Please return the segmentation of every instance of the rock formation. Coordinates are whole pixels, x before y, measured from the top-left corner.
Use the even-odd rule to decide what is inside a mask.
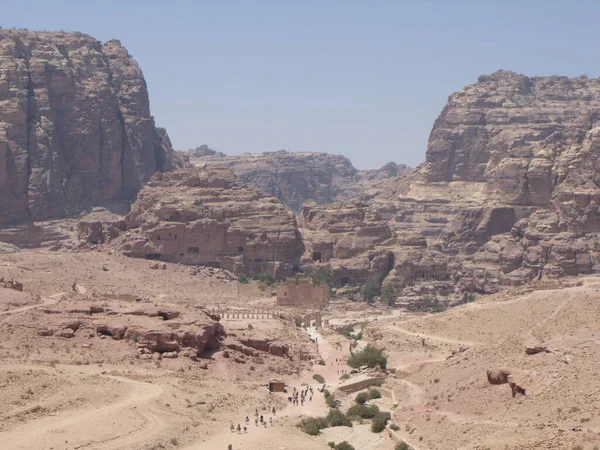
[[[90,36],[79,33],[49,32],[36,32],[0,29],[0,224],[22,220],[42,220],[66,216],[87,207],[120,198],[132,198],[155,172],[171,170],[179,165],[165,130],[156,127],[150,113],[147,87],[140,68],[119,41],[113,40],[103,44]]]
[[[267,270],[273,275],[280,277],[293,275],[303,251],[303,243],[293,214],[287,211],[281,201],[240,184],[231,170],[223,167],[211,166],[203,168],[185,169],[154,176],[141,191],[126,220],[127,232],[116,241],[116,245],[128,256],[224,268],[233,272],[251,274]]]
[[[372,184],[367,202],[326,207],[311,205],[302,210],[304,235],[308,252],[330,263],[333,273],[348,272],[343,282],[336,278],[336,285],[365,281],[365,277],[393,282],[402,298],[410,302],[433,298],[466,300],[469,293],[492,293],[502,286],[518,286],[533,280],[596,272],[600,255],[598,212],[600,205],[599,129],[600,81],[585,78],[545,77],[531,78],[503,71],[480,77],[478,82],[452,95],[433,127],[424,164],[418,170]],[[365,217],[377,218],[379,229],[368,239],[358,237]],[[384,255],[389,263],[379,265],[380,271],[372,270],[372,264]],[[357,267],[362,267],[362,275],[358,275]]]
[[[226,156],[222,153],[218,153],[206,146],[202,146],[188,152],[196,165],[206,164],[217,164],[231,168],[241,181],[263,192],[278,198],[288,207],[295,211],[299,211],[303,203],[310,200],[322,205],[365,197],[368,187],[383,179],[397,176],[408,170],[406,166],[389,163],[378,170],[360,171],[354,168],[349,159],[343,156],[323,153],[291,152],[283,150],[275,152],[266,152],[257,154],[247,153],[235,156]]]

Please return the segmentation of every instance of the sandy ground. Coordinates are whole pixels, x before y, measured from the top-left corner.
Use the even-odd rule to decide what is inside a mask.
[[[78,253],[27,251],[0,257],[0,277],[24,282],[24,293],[0,288],[0,444],[0,449],[226,449],[228,445],[246,450],[327,449],[329,441],[347,440],[358,450],[392,450],[398,438],[418,449],[591,449],[600,444],[600,278],[584,277],[579,284],[559,289],[507,291],[439,314],[414,315],[335,300],[325,313],[331,325],[322,329],[295,327],[290,319],[301,311],[277,309],[273,298],[253,284],[240,285],[169,263],[166,270],[151,270],[149,262],[99,252]],[[74,337],[38,336],[39,328],[63,319],[67,309],[92,303],[129,307],[139,300],[145,304],[179,309],[188,323],[200,319],[195,305],[235,309],[266,308],[275,313],[270,317],[222,320],[228,335],[244,338],[260,335],[290,344],[292,359],[268,355],[238,363],[218,350],[197,362],[187,359],[140,359],[131,343],[98,336],[85,329]],[[358,346],[370,343],[385,349],[391,373],[382,388],[383,398],[372,401],[391,413],[398,430],[372,434],[369,423],[327,429],[319,436],[308,436],[295,426],[301,418],[326,415],[328,409],[312,375],[320,374],[346,410],[355,396],[336,391],[339,386],[363,379],[366,375],[353,375],[346,382],[339,377],[351,369],[345,364],[351,341],[334,329],[349,324],[364,335]],[[290,389],[312,385],[315,395],[302,406],[292,406],[285,393],[269,393],[264,386],[270,377],[284,377]],[[512,397],[508,385],[489,386],[485,370],[498,367],[507,368],[526,390],[527,396]],[[550,351],[527,356],[526,346],[545,345]],[[263,415],[268,426],[254,425],[254,410]],[[230,424],[245,426],[248,415],[247,432],[230,432]],[[153,318],[136,318],[152,326]],[[130,319],[116,314],[115,321]]]

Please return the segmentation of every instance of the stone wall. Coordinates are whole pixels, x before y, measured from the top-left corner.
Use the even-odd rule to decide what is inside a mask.
[[[322,308],[328,305],[329,297],[329,287],[321,285],[315,286],[310,278],[299,279],[298,285],[294,279],[288,279],[285,284],[278,287],[277,292],[277,306],[288,306],[306,308]]]

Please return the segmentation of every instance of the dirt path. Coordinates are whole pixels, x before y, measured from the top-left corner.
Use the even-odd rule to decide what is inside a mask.
[[[148,403],[163,393],[163,388],[158,385],[133,380],[118,376],[100,375],[132,386],[129,394],[120,401],[101,407],[94,407],[60,413],[56,416],[47,417],[29,422],[10,431],[0,433],[1,449],[6,450],[31,450],[43,448],[63,448],[66,435],[69,441],[69,447],[101,450],[109,450],[129,448],[135,448],[142,442],[147,441],[161,434],[166,427],[166,423],[159,413],[152,410]],[[81,372],[83,368],[72,366],[58,366],[62,371]],[[86,371],[91,375],[103,369],[90,366]],[[115,426],[117,418],[120,424]],[[125,425],[125,432],[121,429]]]
[[[276,412],[275,417],[270,413],[259,412],[266,420],[273,419],[273,425],[261,426],[255,426],[253,410],[251,406],[246,410],[232,418],[235,427],[239,424],[244,428],[246,415],[250,418],[250,422],[247,433],[230,432],[228,423],[222,431],[203,442],[195,442],[183,448],[183,450],[203,450],[226,449],[230,443],[236,449],[280,448],[289,438],[286,428],[281,425],[285,422],[294,424],[303,416],[321,416],[327,413],[328,409],[323,396],[316,389],[321,385],[311,378],[314,373],[318,373],[325,378],[327,386],[333,388],[339,384],[339,376],[337,372],[344,368],[349,370],[350,366],[335,363],[337,359],[347,360],[348,351],[335,349],[314,327],[310,327],[307,331],[312,339],[316,339],[319,353],[321,357],[325,362],[325,366],[318,364],[314,365],[312,370],[304,373],[292,380],[288,385],[288,389],[291,393],[293,388],[302,389],[303,385],[310,384],[314,390],[313,400],[304,402],[304,406],[293,406],[289,404],[284,408]],[[269,447],[270,443],[278,444],[274,447]],[[273,394],[286,396],[289,394]],[[323,449],[327,445],[323,443]]]
[[[0,312],[0,316],[3,315],[10,315],[24,312],[26,311],[44,307],[56,304],[67,292],[62,292],[46,297],[42,297],[42,303],[28,306],[11,310]]]
[[[414,332],[409,331],[394,325],[389,325],[384,327],[407,335],[424,339],[427,339],[445,343],[456,344],[468,346],[475,346],[480,345],[479,343],[470,341],[459,340],[451,338]]]

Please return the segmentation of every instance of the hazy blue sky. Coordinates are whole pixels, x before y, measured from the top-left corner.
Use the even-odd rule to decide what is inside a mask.
[[[347,155],[358,168],[377,168],[389,160],[415,166],[423,161],[429,133],[449,94],[475,81],[480,74],[505,69],[532,75],[600,76],[598,55],[600,2],[567,1],[449,1],[445,2],[315,1],[163,1],[99,0],[95,1],[1,0],[0,26],[85,32],[103,41],[119,38],[141,65],[150,89],[151,106],[158,125],[166,127],[176,148],[185,149],[205,144],[230,154],[271,150],[320,151]]]

